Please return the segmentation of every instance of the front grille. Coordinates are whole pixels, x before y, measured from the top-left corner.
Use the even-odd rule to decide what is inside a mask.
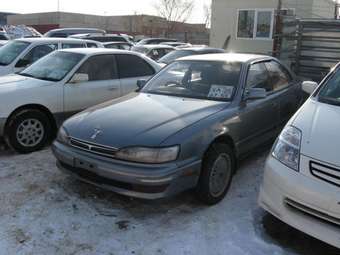
[[[139,192],[146,193],[160,193],[164,191],[168,186],[168,184],[164,185],[155,185],[149,186],[137,184],[133,184],[115,180],[104,177],[99,175],[95,173],[82,168],[74,167],[59,161],[60,166],[69,171],[80,178],[97,184],[101,184],[109,186],[115,187],[126,190]]]
[[[313,176],[331,184],[335,185],[339,187],[340,187],[340,169],[339,169],[322,164],[310,161],[310,171]]]
[[[340,226],[340,218],[337,218],[329,215],[325,213],[319,211],[310,207],[297,202],[289,198],[286,198],[284,201],[286,205],[293,209],[305,214],[309,215],[309,216],[317,218],[320,220],[322,220],[328,223],[334,224],[338,226]]]
[[[100,145],[93,143],[92,143],[78,139],[71,137],[70,138],[70,145],[79,149],[94,153],[100,155],[107,157],[113,158],[118,149],[116,148]]]

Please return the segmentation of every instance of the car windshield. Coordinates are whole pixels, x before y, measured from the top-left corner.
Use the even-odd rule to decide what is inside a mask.
[[[141,92],[148,93],[184,97],[220,101],[231,101],[238,85],[239,81],[241,67],[241,63],[237,62],[230,62],[198,61],[179,61],[171,64],[154,77],[142,90]]]
[[[9,42],[2,47],[0,49],[0,65],[4,65],[3,66],[11,64],[30,44],[29,42],[19,41],[12,41],[10,42]]]
[[[32,65],[21,72],[20,71],[20,75],[25,76],[32,77],[37,79],[53,81],[59,81],[63,79],[80,61],[85,55],[77,53],[67,52],[54,52],[42,58]]]
[[[338,69],[335,72],[322,88],[319,93],[318,97],[320,102],[331,104],[340,106],[340,69]]]
[[[176,50],[169,53],[160,59],[159,60],[158,62],[168,64],[172,63],[174,61],[179,58],[192,55],[194,54],[193,51],[187,50]]]

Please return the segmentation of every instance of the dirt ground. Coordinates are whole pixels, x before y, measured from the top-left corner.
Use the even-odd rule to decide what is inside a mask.
[[[147,201],[123,197],[74,180],[57,170],[54,159],[49,149],[28,155],[20,155],[7,151],[0,152],[0,254],[42,254],[141,254],[145,255],[154,254],[195,254],[266,255],[292,254],[313,255],[339,255],[340,251],[308,236],[280,222],[266,213],[258,207],[256,202],[260,183],[262,178],[263,166],[267,152],[258,154],[241,163],[228,195],[220,204],[209,208],[198,203],[190,191],[176,197],[157,201]]]

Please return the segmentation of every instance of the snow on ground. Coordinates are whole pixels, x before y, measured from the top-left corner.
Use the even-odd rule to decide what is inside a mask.
[[[212,207],[207,207],[197,202],[190,191],[174,198],[157,201],[147,201],[123,197],[74,180],[57,170],[54,159],[49,149],[28,155],[19,155],[9,152],[0,152],[0,254],[74,254],[137,254],[147,255],[152,254],[196,254],[265,255],[294,254],[312,255],[340,254],[340,251],[301,233],[285,225],[259,209],[256,202],[266,153],[261,153],[241,163],[240,168],[235,177],[229,193],[221,203]]]

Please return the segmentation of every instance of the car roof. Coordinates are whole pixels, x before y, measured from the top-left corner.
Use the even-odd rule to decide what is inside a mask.
[[[131,43],[126,41],[113,41],[111,42],[105,42],[101,43],[104,45],[115,44],[127,44],[131,45]]]
[[[214,54],[196,55],[184,57],[179,59],[180,60],[184,60],[188,61],[192,60],[197,61],[208,61],[227,62],[237,62],[246,63],[264,59],[273,59],[272,57],[264,55],[251,54],[233,53],[216,53]]]
[[[137,55],[141,56],[138,53],[129,51],[116,49],[100,48],[74,48],[70,49],[63,49],[59,51],[66,52],[78,53],[82,54],[89,55],[106,54],[104,53],[111,54],[128,54]]]
[[[39,42],[52,42],[50,43],[57,42],[83,42],[88,40],[77,39],[75,38],[60,38],[40,37],[38,38],[24,38],[14,39],[16,40],[28,42],[32,43]],[[93,42],[92,40],[91,42]]]
[[[224,52],[224,50],[219,48],[205,47],[186,47],[184,48],[178,48],[178,50],[185,51],[204,52],[202,53],[207,52],[222,52],[220,53]]]
[[[95,28],[59,28],[57,29],[53,29],[48,31],[47,33],[50,32],[68,31],[75,31],[79,30],[86,31],[104,31],[106,30]]]
[[[166,49],[176,49],[172,46],[167,45],[155,44],[148,44],[144,45],[137,45],[134,47],[139,48],[154,49],[161,49],[165,48]]]

